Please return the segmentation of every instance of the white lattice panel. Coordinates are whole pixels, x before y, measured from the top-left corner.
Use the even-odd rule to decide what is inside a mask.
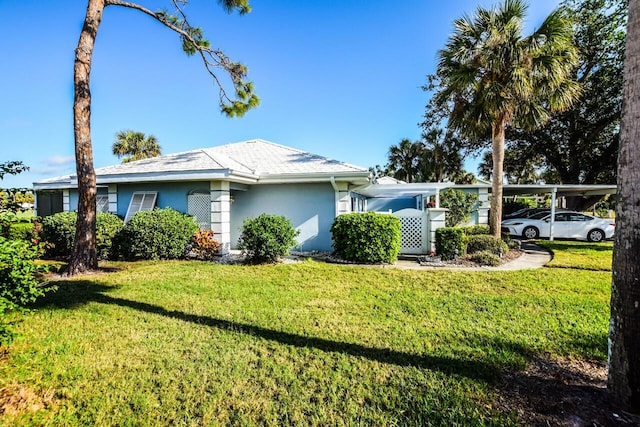
[[[188,214],[195,216],[195,217],[201,229],[211,229],[211,198],[209,194],[192,194],[188,196]]]
[[[401,247],[400,252],[406,254],[421,254],[426,252],[427,248],[427,217],[425,212],[420,210],[408,208],[393,213],[400,219],[401,225]]]
[[[415,250],[419,250],[422,248],[423,232],[423,219],[420,217],[400,217],[401,225],[401,248],[411,251]]]

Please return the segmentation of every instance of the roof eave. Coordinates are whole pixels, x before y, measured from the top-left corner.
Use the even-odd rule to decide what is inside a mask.
[[[258,180],[257,184],[301,183],[330,182],[332,181],[347,182],[354,184],[365,184],[370,182],[370,175],[368,171],[365,172],[334,172],[312,173],[280,174],[262,175]]]

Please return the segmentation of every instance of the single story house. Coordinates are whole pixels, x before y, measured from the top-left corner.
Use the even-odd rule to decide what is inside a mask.
[[[439,192],[450,187],[478,194],[479,205],[468,224],[488,224],[490,184],[485,182],[469,185],[456,185],[452,183],[404,183],[385,176],[373,183],[368,169],[266,141],[258,139],[167,155],[96,169],[98,191],[97,210],[115,213],[127,220],[139,211],[168,207],[193,215],[202,228],[213,230],[216,239],[221,242],[223,251],[235,249],[244,220],[265,213],[283,215],[299,230],[299,250],[332,251],[331,225],[337,215],[352,212],[383,212],[398,216],[402,223],[401,253],[426,253],[434,249],[435,229],[444,226],[446,210],[439,207]],[[77,177],[73,174],[34,182],[37,214],[43,216],[62,211],[77,210]],[[556,194],[586,194],[590,192],[616,192],[614,186],[505,186],[505,194],[551,193],[554,203]]]
[[[336,215],[353,211],[352,190],[370,183],[370,174],[367,169],[270,142],[257,139],[167,155],[96,169],[98,191],[97,210],[116,213],[127,220],[138,211],[169,207],[195,216],[201,228],[213,230],[224,250],[233,249],[240,235],[243,220],[264,213],[285,215],[300,232],[298,239],[300,250],[333,250],[330,229]],[[45,216],[56,212],[76,210],[78,201],[76,174],[34,182],[37,214]]]

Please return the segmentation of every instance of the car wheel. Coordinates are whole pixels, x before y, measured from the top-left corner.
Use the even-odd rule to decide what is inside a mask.
[[[605,235],[603,231],[599,229],[594,229],[590,231],[589,231],[587,235],[587,240],[590,242],[600,242],[604,240],[605,239]]]
[[[523,229],[522,236],[527,239],[535,239],[539,237],[539,232],[537,228],[532,226],[528,226]]]

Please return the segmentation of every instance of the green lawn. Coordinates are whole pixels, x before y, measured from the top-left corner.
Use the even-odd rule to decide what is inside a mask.
[[[554,256],[551,262],[547,264],[547,267],[558,268],[578,268],[599,271],[611,271],[612,265],[613,242],[592,243],[572,241],[549,241],[541,240],[536,243],[552,251]]]
[[[549,268],[511,272],[424,271],[341,266],[312,262],[272,266],[230,266],[178,261],[109,264],[121,271],[56,282],[58,289],[39,303],[34,314],[22,318],[15,327],[22,333],[8,349],[9,355],[0,361],[0,395],[21,395],[26,404],[2,415],[2,424],[125,425],[518,425],[517,414],[500,413],[496,404],[502,372],[522,369],[537,355],[605,361],[611,272],[570,268]]]

